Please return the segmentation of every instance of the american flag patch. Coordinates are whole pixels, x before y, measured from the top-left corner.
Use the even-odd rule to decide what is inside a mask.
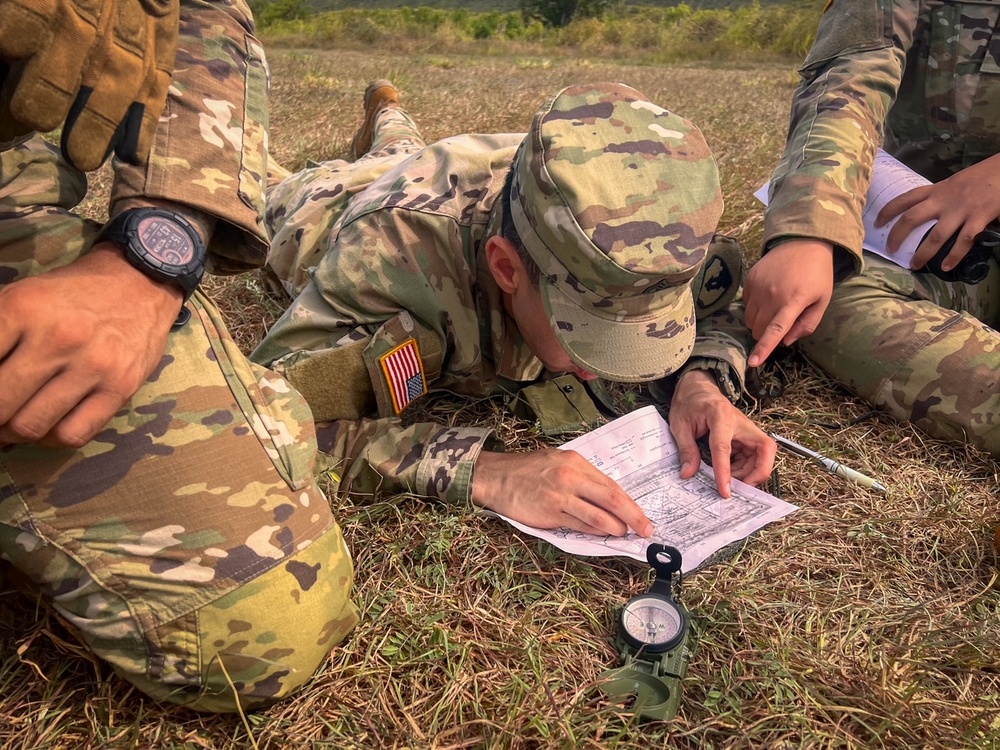
[[[394,408],[397,415],[403,411],[410,402],[427,393],[426,381],[417,343],[415,339],[409,339],[381,357],[380,361],[393,402]]]

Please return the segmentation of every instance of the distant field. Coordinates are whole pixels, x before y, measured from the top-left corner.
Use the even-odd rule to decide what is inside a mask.
[[[352,8],[389,9],[407,7],[427,7],[453,9],[462,8],[478,12],[518,10],[519,5],[517,0],[497,0],[493,3],[489,0],[418,0],[414,3],[403,0],[305,0],[307,6],[314,12]],[[686,4],[694,8],[727,8],[750,4],[751,0],[690,0]],[[671,7],[681,3],[673,0],[626,0],[621,4],[632,6]],[[763,5],[814,6],[823,0],[758,0]]]
[[[693,653],[676,721],[643,725],[608,709],[594,687],[598,674],[619,661],[612,638],[616,613],[628,597],[647,589],[650,571],[632,560],[571,557],[470,509],[404,495],[333,505],[355,561],[361,624],[297,697],[251,716],[204,716],[151,703],[86,654],[56,619],[7,589],[0,595],[0,749],[319,749],[708,750],[994,750],[1000,746],[1000,576],[992,529],[1000,520],[1000,463],[974,451],[935,440],[878,415],[791,354],[774,371],[789,382],[782,397],[746,407],[758,424],[832,455],[890,485],[887,497],[870,493],[784,453],[778,459],[781,493],[802,509],[759,533],[733,558],[685,577],[680,597],[693,614]],[[623,81],[700,125],[718,160],[726,203],[720,230],[738,237],[752,260],[761,240],[762,213],[751,192],[768,178],[783,144],[795,63],[630,64],[578,50],[553,56],[540,49],[486,42],[447,52],[419,41],[407,46],[356,43],[351,50],[272,47],[271,147],[274,158],[295,170],[314,160],[345,158],[361,113],[362,92],[371,78],[392,78],[428,141],[463,132],[524,132],[541,101],[565,84],[605,80]],[[473,403],[443,396],[429,399],[412,418],[494,427],[510,451],[552,444],[530,424],[513,418],[497,400]],[[281,309],[263,293],[257,274],[208,282],[240,345],[249,351]],[[97,213],[107,198],[107,180],[94,179],[89,209]],[[622,407],[642,400],[636,389],[618,389]]]
[[[452,10],[439,8],[343,9],[307,15],[260,10],[261,37],[271,47],[326,49],[394,49],[404,54],[431,52],[476,55],[556,55],[560,57],[601,57],[634,63],[654,64],[712,60],[720,63],[752,65],[781,59],[789,64],[800,61],[810,47],[821,11],[817,5],[762,5],[755,3],[731,8],[694,10],[689,6],[621,6],[599,18],[575,18],[565,26],[551,27],[518,11],[473,12],[465,8]]]

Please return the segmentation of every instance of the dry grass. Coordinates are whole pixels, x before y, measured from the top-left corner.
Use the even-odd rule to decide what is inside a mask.
[[[778,460],[783,495],[803,509],[757,535],[737,557],[687,577],[681,596],[695,616],[695,649],[678,718],[670,724],[635,725],[600,706],[592,687],[597,674],[617,660],[610,637],[617,609],[627,597],[645,589],[648,572],[638,562],[570,558],[490,518],[410,496],[336,508],[355,558],[362,624],[297,697],[246,719],[203,716],[153,704],[85,655],[55,620],[26,600],[4,591],[5,615],[0,622],[0,746],[7,748],[301,748],[644,748],[990,748],[1000,744],[1000,616],[993,528],[1000,519],[997,462],[969,450],[928,439],[909,427],[876,416],[853,424],[868,408],[792,357],[781,364],[791,382],[781,399],[753,411],[760,425],[823,448],[891,485],[887,498],[868,493],[783,454]],[[608,61],[279,51],[273,54],[273,149],[288,167],[345,154],[366,80],[384,75],[395,79],[429,140],[464,131],[522,131],[542,98],[564,84],[605,78],[625,81],[702,125],[720,160],[728,206],[722,225],[752,249],[760,239],[760,212],[749,193],[769,176],[783,137],[793,78],[785,67],[738,70],[617,66]],[[251,275],[212,284],[243,346],[250,347],[276,312]],[[512,449],[538,445],[542,438],[492,404],[437,400],[424,407],[423,417],[493,425]]]

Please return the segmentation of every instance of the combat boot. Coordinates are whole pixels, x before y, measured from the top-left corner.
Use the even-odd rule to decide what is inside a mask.
[[[373,138],[375,121],[379,112],[386,107],[399,105],[399,95],[397,90],[391,82],[385,79],[378,79],[369,84],[364,95],[364,101],[365,115],[362,124],[352,139],[351,148],[354,160],[358,159],[370,150]]]
[[[744,258],[740,244],[733,238],[717,233],[713,238],[700,271],[692,283],[696,314],[696,319],[704,319],[727,306],[736,296],[744,277]]]

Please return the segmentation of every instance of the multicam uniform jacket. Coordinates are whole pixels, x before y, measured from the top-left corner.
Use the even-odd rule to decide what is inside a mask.
[[[512,383],[537,380],[543,369],[503,310],[501,294],[483,258],[483,246],[498,218],[491,213],[522,135],[456,135],[402,159],[359,194],[358,174],[367,174],[364,160],[349,166],[339,161],[305,170],[284,181],[268,195],[269,231],[280,236],[284,225],[319,205],[316,221],[345,212],[324,232],[295,231],[298,241],[308,237],[308,247],[297,247],[298,256],[322,256],[307,286],[251,357],[283,374],[306,396],[318,422],[333,421],[318,428],[320,448],[335,458],[342,491],[404,490],[459,502],[469,499],[473,463],[491,435],[490,430],[423,423],[403,427],[397,416],[430,388],[483,398]]]
[[[935,437],[969,443],[1000,456],[1000,336],[1000,265],[992,258],[985,279],[975,284],[943,280],[930,273],[914,272],[873,255],[863,256],[861,211],[870,182],[875,150],[879,145],[934,183],[1000,154],[1000,1],[833,0],[822,20],[815,44],[802,70],[803,79],[794,99],[788,145],[774,175],[765,225],[765,251],[785,237],[802,236],[827,240],[835,245],[835,283],[832,299],[816,331],[799,342],[804,355],[851,391],[899,419],[908,420]],[[716,329],[735,330],[738,314]]]
[[[794,96],[788,143],[771,181],[769,205],[765,217],[764,252],[783,237],[810,237],[828,240],[837,247],[836,267],[838,281],[862,269],[862,212],[876,149],[881,146],[926,178],[935,182],[1000,151],[1000,0],[833,0],[823,15],[815,43],[800,71],[802,80]],[[736,305],[699,324],[701,337],[689,367],[715,368],[724,391],[731,397],[737,395],[753,340],[742,320],[742,308]],[[955,290],[938,293],[942,304],[955,309],[967,295]],[[856,346],[873,334],[867,328],[853,332]],[[916,418],[907,408],[892,410],[902,418]],[[802,342],[819,347],[818,336]],[[972,313],[977,305],[965,304]]]
[[[769,207],[766,214],[765,245],[781,235],[823,238],[849,251],[861,268],[862,212],[875,152],[880,145],[933,183],[1000,151],[1000,0],[833,0],[820,23],[816,42],[800,71],[803,79],[794,99],[789,142],[773,177]]]

